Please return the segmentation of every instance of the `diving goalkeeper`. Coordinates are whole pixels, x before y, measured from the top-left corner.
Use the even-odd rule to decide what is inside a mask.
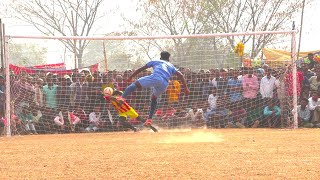
[[[119,120],[122,125],[126,128],[130,128],[131,129],[135,132],[137,132],[138,129],[130,124],[127,120],[127,117],[134,118],[143,123],[145,127],[149,127],[151,129],[155,132],[158,132],[158,130],[154,127],[151,125],[146,125],[145,123],[146,119],[145,121],[125,100],[122,96],[121,98],[122,92],[120,91],[116,91],[118,90],[113,91],[113,89],[109,87],[106,87],[104,91],[104,96],[105,100],[109,101],[114,107],[117,111],[119,116]],[[105,93],[105,92],[109,92],[110,93]]]

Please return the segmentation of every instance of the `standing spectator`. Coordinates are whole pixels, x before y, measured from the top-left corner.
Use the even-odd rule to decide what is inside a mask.
[[[172,77],[172,80],[169,80],[169,84],[166,91],[167,97],[167,102],[170,104],[178,104],[179,100],[180,90],[180,85],[179,81]]]
[[[76,73],[73,73],[72,77],[71,77],[70,92],[71,90],[70,95],[70,104],[73,108],[75,106],[76,92],[76,85],[78,80],[78,76],[80,76]]]
[[[4,114],[5,96],[5,82],[4,77],[0,75],[0,114]]]
[[[27,76],[28,76],[25,72],[23,73],[21,72],[20,76],[20,80],[19,80],[13,83],[12,91],[15,103],[16,106],[20,106],[24,104],[29,104],[29,102],[33,102],[35,93],[34,90],[34,88],[31,83],[30,85],[27,81]]]
[[[43,79],[40,78],[36,80],[36,83],[34,87],[35,93],[35,100],[34,98],[35,103],[38,107],[42,107],[44,106],[44,102],[43,89],[44,83]]]
[[[55,111],[57,107],[57,85],[53,83],[53,77],[49,75],[47,77],[47,85],[43,86],[43,90],[45,106],[54,110]]]
[[[316,61],[314,59],[314,54],[313,53],[309,53],[308,56],[308,60],[307,58],[308,63],[307,61],[309,69],[313,69],[316,63]]]
[[[266,72],[266,76],[265,76],[261,79],[260,86],[260,93],[262,97],[262,99],[269,98],[273,98],[273,90],[274,92],[276,78],[275,77],[271,75],[271,71],[270,69]]]
[[[70,77],[67,75],[59,78],[59,83],[60,83],[58,87],[57,88],[57,102],[59,107],[62,108],[60,107],[67,109],[69,108],[71,104],[70,102],[71,88],[69,82],[71,82]]]
[[[287,95],[292,96],[293,96],[293,83],[292,68],[290,67],[289,66],[287,74],[285,76],[285,81],[284,81],[287,86]],[[297,88],[297,96],[299,97],[301,92],[302,84],[302,83],[304,79],[302,72],[298,71],[297,72],[296,76],[297,78],[296,84]]]
[[[254,101],[257,97],[258,92],[259,88],[259,85],[258,78],[253,74],[253,70],[252,69],[248,69],[244,74],[242,78],[242,87],[243,91],[242,94],[245,99],[245,102],[249,104],[251,104],[250,102]]]
[[[78,82],[76,82],[75,87],[75,104],[81,105],[83,107],[80,107],[85,109],[87,107],[86,103],[87,99],[88,87],[88,85],[86,81],[86,76],[85,74],[81,74],[81,75]]]
[[[309,86],[310,86],[309,79],[313,76],[315,76],[315,73],[310,71],[311,70],[309,70],[307,65],[305,65],[302,67],[302,71],[304,78],[304,83],[302,84]]]
[[[212,81],[210,79],[210,71],[205,71],[207,72],[203,75],[204,77],[201,85],[202,95],[201,99],[204,101],[206,101],[208,97],[211,92],[211,88],[213,87]]]
[[[320,83],[320,70],[316,70],[316,75],[311,77],[309,80],[310,86],[311,91],[318,91],[318,90]]]
[[[232,76],[228,81],[227,85],[229,96],[229,100],[231,103],[235,103],[241,101],[242,99],[242,93],[241,95],[242,88],[242,84],[241,80],[238,79],[238,75],[237,71],[231,71],[230,77],[231,76]]]

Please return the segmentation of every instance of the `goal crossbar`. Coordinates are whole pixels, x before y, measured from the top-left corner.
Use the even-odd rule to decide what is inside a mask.
[[[288,31],[261,31],[251,32],[223,33],[203,34],[183,35],[174,35],[154,36],[98,36],[94,37],[82,36],[31,36],[11,35],[7,35],[6,37],[10,39],[12,38],[23,39],[51,39],[58,40],[62,39],[67,40],[131,40],[152,39],[165,39],[186,38],[201,38],[216,37],[237,36],[261,35],[268,34],[294,34],[298,32],[295,30],[290,30]]]

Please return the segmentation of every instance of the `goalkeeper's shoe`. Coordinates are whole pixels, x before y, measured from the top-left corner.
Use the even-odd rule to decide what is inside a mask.
[[[147,119],[145,123],[143,124],[146,126],[150,126],[152,124],[152,120],[151,119]]]

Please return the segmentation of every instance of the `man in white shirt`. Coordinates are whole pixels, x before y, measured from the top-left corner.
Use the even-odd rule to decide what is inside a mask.
[[[275,87],[275,83],[276,79],[275,77],[271,75],[271,71],[269,69],[266,74],[266,76],[265,76],[261,79],[260,86],[260,94],[262,95],[262,99],[267,98],[273,98],[273,91]]]
[[[318,124],[320,124],[320,100],[318,96],[318,92],[317,91],[313,91],[311,95],[312,95],[308,100],[308,107],[310,111],[310,114],[313,115],[312,120],[311,122],[316,126]]]

